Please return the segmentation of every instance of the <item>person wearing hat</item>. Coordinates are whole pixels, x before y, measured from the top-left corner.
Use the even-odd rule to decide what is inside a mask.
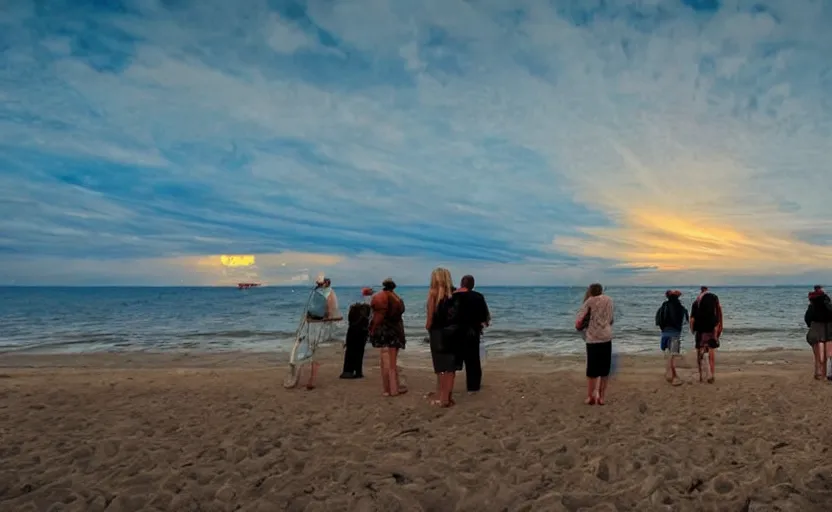
[[[676,386],[682,384],[676,370],[675,359],[680,355],[681,339],[683,326],[689,319],[689,314],[686,308],[680,303],[681,292],[677,290],[667,290],[665,294],[666,299],[656,312],[655,321],[661,332],[660,347],[666,358],[666,368],[665,377],[668,382]]]
[[[400,377],[397,364],[397,358],[399,350],[404,350],[406,343],[403,316],[405,309],[404,301],[395,292],[396,284],[391,277],[382,281],[382,290],[374,295],[371,301],[372,317],[369,330],[369,340],[373,347],[379,349],[383,391],[383,396],[396,396],[406,393],[407,388],[400,384]]]

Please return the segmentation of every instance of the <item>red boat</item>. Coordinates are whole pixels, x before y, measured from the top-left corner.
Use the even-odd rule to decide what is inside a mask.
[[[261,284],[259,283],[238,283],[238,289],[247,289],[261,286]]]

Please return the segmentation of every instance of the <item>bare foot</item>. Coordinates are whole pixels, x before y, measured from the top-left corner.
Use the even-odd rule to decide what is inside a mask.
[[[601,406],[605,405],[604,399],[600,397],[597,400],[597,404]]]
[[[679,386],[683,384],[683,382],[682,380],[678,378],[674,378],[671,382],[672,385],[675,386]]]
[[[594,397],[589,397],[585,399],[584,403],[587,405],[595,405],[596,401]]]
[[[389,397],[391,396],[390,393],[386,392],[383,392],[382,396],[385,397]]]
[[[455,405],[455,400],[454,402],[452,399],[447,402],[444,402],[440,400],[431,400],[430,404],[437,407],[447,408]]]

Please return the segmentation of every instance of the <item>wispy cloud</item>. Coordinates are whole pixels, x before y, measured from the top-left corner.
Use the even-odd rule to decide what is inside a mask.
[[[631,2],[433,1],[402,4],[391,0],[196,2],[141,1],[40,3],[17,0],[0,14],[0,262],[3,282],[142,282],[172,278],[207,285],[228,278],[210,264],[222,253],[256,253],[261,277],[280,281],[326,269],[357,283],[395,273],[419,283],[436,263],[478,270],[484,282],[561,283],[589,279],[638,282],[829,279],[832,248],[830,165],[825,153],[832,143],[831,3],[812,1],[635,1]]]

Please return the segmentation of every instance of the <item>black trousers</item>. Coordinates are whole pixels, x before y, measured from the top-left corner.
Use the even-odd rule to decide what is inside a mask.
[[[457,367],[457,371],[461,371],[464,365],[466,377],[466,383],[467,391],[472,392],[480,390],[482,381],[482,369],[480,357],[480,338],[479,334],[470,334],[460,341],[456,359]]]
[[[363,362],[366,343],[368,334],[366,330],[349,328],[346,337],[346,345],[343,370],[344,373],[353,374],[357,376],[363,375]]]

